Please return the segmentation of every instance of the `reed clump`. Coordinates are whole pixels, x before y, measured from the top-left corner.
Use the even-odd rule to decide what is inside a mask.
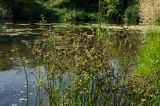
[[[111,48],[113,47],[113,43],[111,43],[111,39],[108,32],[104,29],[100,28],[97,30],[92,30],[92,35],[88,35],[87,32],[79,32],[78,34],[68,31],[66,31],[65,35],[62,35],[53,30],[48,33],[46,39],[39,42],[35,42],[33,53],[36,59],[41,61],[44,66],[46,70],[47,76],[46,81],[42,84],[44,91],[48,95],[49,99],[50,106],[55,105],[88,105],[95,106],[100,105],[102,106],[109,105],[111,106],[117,104],[117,105],[124,104],[131,104],[130,99],[126,95],[126,88],[123,83],[126,76],[121,74],[117,76],[114,71],[114,68],[110,66],[111,62],[112,56]]]

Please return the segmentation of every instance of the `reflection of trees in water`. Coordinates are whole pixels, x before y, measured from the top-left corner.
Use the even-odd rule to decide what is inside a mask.
[[[0,46],[0,70],[5,70],[3,71],[8,70],[14,68],[17,66],[16,62],[12,61],[15,60],[18,58],[26,57],[27,58],[31,58],[31,50],[24,44],[23,43],[11,42],[9,43],[8,41],[7,43],[3,42],[3,44],[1,41]]]
[[[113,48],[113,55],[117,60],[118,58],[118,61],[120,65],[121,70],[131,71],[133,67],[136,63],[137,58],[135,57],[139,54],[142,44],[141,38],[143,37],[141,32],[137,31],[127,30],[124,29],[124,30],[116,32],[117,33],[113,34],[112,38],[113,44],[114,45]]]

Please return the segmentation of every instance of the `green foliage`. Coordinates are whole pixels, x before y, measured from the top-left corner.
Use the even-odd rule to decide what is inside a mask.
[[[134,94],[137,99],[139,99],[139,104],[146,106],[159,106],[160,104],[160,95],[159,97],[160,91],[160,81],[159,83],[160,75],[160,50],[160,33],[155,31],[153,31],[148,34],[146,43],[142,53],[139,59],[139,63],[135,69],[133,75],[128,78],[128,84],[130,85],[127,85],[128,89],[132,90],[133,93],[128,95],[132,95]]]
[[[11,10],[7,10],[6,7],[1,4],[0,5],[0,21],[4,20],[5,19],[11,19],[12,17],[10,11]]]
[[[138,1],[136,0],[129,0],[131,1],[127,0],[101,0],[101,4],[100,7],[101,5],[100,9],[101,7],[100,11],[102,12],[103,16],[103,18],[109,22],[110,23],[122,24],[123,22],[124,15],[126,19],[127,18],[126,20],[128,21],[134,21],[132,22],[129,23],[135,23],[134,20],[132,20],[136,18],[140,19],[138,18],[140,17],[136,17],[138,16],[138,11],[137,7]],[[134,4],[135,6],[134,10],[131,10],[131,6],[133,6]],[[129,17],[131,17],[133,16],[133,19],[132,19]],[[133,15],[135,13],[136,13],[136,16]],[[130,15],[131,13],[132,15]]]
[[[3,8],[7,11],[2,11],[6,14],[7,14],[11,16],[13,20],[22,21],[20,20],[27,21],[31,21],[40,20],[40,16],[43,14],[45,18],[49,21],[97,21],[99,17],[103,18],[100,20],[106,21],[106,20],[110,23],[116,23],[118,24],[123,23],[123,19],[125,10],[127,11],[126,13],[130,14],[130,9],[126,10],[129,5],[137,3],[135,1],[135,0],[130,1],[126,0],[79,0],[28,0],[16,0],[10,1],[12,0],[8,0],[4,1],[0,1],[6,8]],[[98,12],[102,13],[101,14],[101,16],[98,16]]]
[[[159,52],[160,48],[160,33],[158,32],[152,32],[148,34],[147,41],[145,47],[144,46],[143,52],[140,58],[138,67],[136,69],[135,73],[148,75],[153,77],[159,73],[160,73],[160,50]]]
[[[101,11],[103,11],[104,17],[105,18],[107,18],[107,21],[110,23],[117,23],[117,22],[121,23],[122,22],[121,19],[123,15],[123,9],[121,10],[120,6],[122,5],[120,1],[118,0],[106,0],[102,1],[102,7]]]
[[[74,9],[78,10],[82,10],[86,12],[87,13],[99,12],[98,11],[98,2],[100,1],[96,0],[64,0],[58,5],[57,6],[57,7],[62,8]]]
[[[129,24],[138,24],[139,22],[139,9],[138,5],[133,5],[129,6],[125,11],[124,16],[124,23]]]
[[[94,14],[87,14],[87,13],[83,11],[69,10],[64,10],[60,12],[59,16],[59,20],[60,22],[73,21],[88,21],[97,20],[97,16],[93,13]]]
[[[1,18],[2,11],[4,16],[6,14],[8,14],[11,15],[13,20],[22,21],[39,21],[40,19],[40,15],[41,17],[42,13],[46,20],[51,21],[88,21],[97,20],[96,16],[96,12],[92,12],[96,10],[97,10],[95,5],[97,5],[94,3],[90,4],[88,0],[88,4],[83,3],[79,1],[74,1],[56,0],[55,1],[49,0],[45,0],[47,1],[41,0],[20,0],[15,0],[13,1],[9,0],[5,0],[7,1],[0,1],[1,4],[7,8],[2,8],[0,14]],[[90,11],[92,13],[87,13]],[[6,15],[7,19],[9,17]],[[10,10],[11,12],[8,11]],[[1,5],[0,7],[2,7]]]
[[[33,20],[39,21],[41,17],[42,13],[43,15],[43,16],[47,18],[49,20],[54,19],[52,20],[56,20],[58,19],[58,15],[57,17],[56,12],[47,8],[43,5],[35,1],[19,1],[19,2],[17,1],[12,7],[13,16],[13,20],[24,20],[24,21],[26,20],[33,21],[31,20],[35,21]]]

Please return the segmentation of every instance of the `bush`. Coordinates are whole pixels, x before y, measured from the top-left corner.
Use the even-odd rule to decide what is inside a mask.
[[[138,5],[133,5],[129,6],[125,11],[124,16],[124,23],[129,24],[138,24],[139,22],[139,9]]]
[[[156,24],[159,25],[160,25],[160,10],[157,15]]]
[[[10,10],[8,10],[4,7],[0,5],[0,20],[7,19],[11,19],[12,16],[11,15],[9,11]]]

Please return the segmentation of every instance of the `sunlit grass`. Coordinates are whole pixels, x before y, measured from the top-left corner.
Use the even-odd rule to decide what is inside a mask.
[[[159,77],[160,73],[160,32],[154,31],[150,31],[147,35],[146,44],[145,42],[144,47],[139,58],[138,64],[137,65],[134,70],[132,75],[127,79],[127,83],[129,84],[126,84],[129,89],[133,92],[134,92],[136,98],[139,98],[139,100],[134,100],[140,103],[141,105],[148,106],[159,106],[160,104],[160,95],[159,97],[160,91],[160,80],[159,82],[160,76]]]
[[[147,36],[146,44],[145,44],[141,55],[139,60],[140,60],[135,72],[135,73],[148,75],[152,76],[152,77],[160,72],[160,32],[150,32]]]

